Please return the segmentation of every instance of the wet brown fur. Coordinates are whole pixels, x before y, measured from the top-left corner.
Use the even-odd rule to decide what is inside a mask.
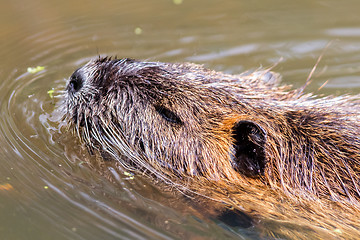
[[[115,159],[123,168],[140,170],[173,186],[189,195],[198,194],[219,202],[223,202],[256,216],[285,221],[298,227],[283,229],[270,229],[275,237],[301,236],[305,231],[301,226],[317,233],[312,236],[322,237],[323,231],[330,236],[352,237],[360,234],[357,229],[360,223],[358,216],[359,202],[360,146],[359,129],[360,107],[359,96],[333,96],[318,98],[310,94],[302,94],[302,89],[293,90],[288,86],[279,86],[280,76],[267,70],[249,72],[238,75],[230,75],[205,69],[201,66],[189,63],[177,64],[139,61],[128,59],[101,58],[90,62],[76,71],[70,79],[64,103],[66,118],[91,151],[97,151],[107,159]],[[300,228],[299,235],[294,234]]]

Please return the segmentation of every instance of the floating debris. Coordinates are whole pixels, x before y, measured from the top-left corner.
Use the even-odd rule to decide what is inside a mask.
[[[27,68],[27,72],[32,73],[33,74],[41,71],[45,69],[45,67],[43,66],[38,66],[34,68],[33,67],[29,67]]]
[[[183,0],[173,0],[173,2],[175,5],[179,5],[183,3]]]
[[[47,93],[52,100],[54,98],[53,93],[56,91],[52,88],[51,90],[47,91]]]
[[[134,174],[129,172],[124,171],[124,175],[128,177],[127,179],[133,180],[134,178]]]
[[[143,30],[139,27],[136,27],[134,31],[135,34],[137,35],[141,35]]]
[[[14,189],[12,185],[8,183],[4,184],[0,184],[0,190],[4,190],[8,191],[9,190],[13,190]]]

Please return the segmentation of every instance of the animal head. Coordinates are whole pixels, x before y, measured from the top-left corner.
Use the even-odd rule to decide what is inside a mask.
[[[162,169],[176,175],[203,176],[213,179],[228,178],[237,178],[239,174],[253,177],[263,175],[266,162],[264,147],[267,132],[257,123],[248,117],[250,106],[248,95],[254,95],[251,85],[259,87],[256,81],[262,81],[262,91],[257,93],[266,95],[268,88],[265,83],[276,80],[274,75],[267,71],[236,77],[217,73],[194,64],[173,64],[153,62],[141,62],[129,59],[112,60],[108,58],[103,58],[88,63],[74,72],[69,81],[66,91],[65,103],[67,110],[67,117],[85,143],[90,147],[109,154],[127,167],[133,167],[157,172]]]

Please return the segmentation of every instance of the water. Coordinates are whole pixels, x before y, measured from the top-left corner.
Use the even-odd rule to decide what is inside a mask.
[[[149,183],[148,179],[138,176],[133,179],[114,170],[115,182],[110,180],[84,161],[91,156],[81,149],[75,139],[59,131],[59,121],[51,115],[59,99],[49,97],[48,90],[55,89],[55,95],[65,87],[66,81],[73,71],[92,58],[102,55],[108,55],[158,61],[180,62],[189,61],[204,64],[209,68],[235,74],[245,70],[276,65],[274,69],[283,75],[283,82],[299,87],[303,85],[317,59],[323,52],[325,46],[329,44],[307,90],[322,94],[360,93],[360,16],[358,12],[360,1],[273,1],[258,0],[254,1],[186,0],[177,5],[172,1],[60,1],[56,2],[43,0],[25,1],[3,1],[0,13],[0,105],[1,109],[0,126],[0,239],[186,239],[259,238],[261,229],[237,230],[226,228],[219,222],[194,216],[185,203],[179,202],[176,194],[162,190],[157,183]],[[27,73],[27,67],[45,66],[45,70],[35,73]],[[318,90],[326,82],[325,86]]]

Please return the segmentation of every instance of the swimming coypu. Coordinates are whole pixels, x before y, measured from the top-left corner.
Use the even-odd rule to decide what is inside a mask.
[[[67,85],[64,103],[66,110],[65,116],[91,151],[98,151],[107,159],[116,159],[126,168],[142,170],[155,177],[178,186],[202,193],[200,182],[207,180],[216,186],[229,186],[242,187],[251,184],[283,193],[290,198],[309,200],[324,199],[359,206],[360,141],[359,134],[360,101],[358,96],[346,96],[317,98],[310,94],[303,94],[303,89],[291,90],[290,86],[279,86],[280,76],[267,70],[237,75],[230,75],[205,69],[201,66],[189,63],[178,64],[154,62],[145,62],[128,59],[99,58],[88,63],[74,72]]]

